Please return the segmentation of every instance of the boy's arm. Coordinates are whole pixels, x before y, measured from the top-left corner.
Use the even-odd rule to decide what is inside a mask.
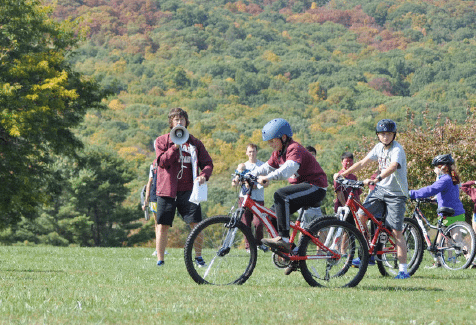
[[[342,173],[340,174],[338,173],[334,174],[334,180],[337,179],[338,176],[342,176],[345,177],[348,175],[359,171],[370,162],[372,161],[370,158],[366,157],[365,158],[361,160],[354,164],[349,168]]]
[[[390,163],[389,167],[388,167],[380,172],[380,177],[383,179],[389,176],[395,172],[399,167],[400,166],[398,162],[394,162]]]
[[[144,206],[142,207],[143,211],[149,204],[150,193],[150,189],[153,179],[154,178],[149,178],[149,180],[146,186],[146,190],[144,202]]]
[[[379,182],[383,179],[391,175],[392,174],[399,168],[400,164],[397,162],[392,162],[387,168],[381,171],[377,178],[373,179],[365,179],[364,182],[365,185],[369,185],[370,183],[374,183],[374,184]]]

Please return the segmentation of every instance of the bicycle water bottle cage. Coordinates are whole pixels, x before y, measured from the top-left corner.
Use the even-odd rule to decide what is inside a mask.
[[[437,209],[437,214],[442,215],[444,217],[450,217],[454,215],[454,209],[452,208],[446,207],[442,207]]]

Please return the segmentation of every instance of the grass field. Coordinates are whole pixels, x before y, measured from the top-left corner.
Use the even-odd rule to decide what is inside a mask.
[[[221,324],[476,324],[476,269],[471,269],[455,272],[438,269],[427,270],[423,267],[431,263],[425,252],[426,259],[415,275],[409,280],[397,280],[381,277],[376,267],[370,267],[364,279],[356,288],[326,289],[309,287],[298,271],[286,276],[272,264],[270,253],[259,252],[257,267],[251,277],[244,285],[221,287],[196,285],[185,271],[182,249],[169,249],[165,267],[157,267],[150,248],[73,248],[0,246],[0,324],[192,324],[196,323]]]

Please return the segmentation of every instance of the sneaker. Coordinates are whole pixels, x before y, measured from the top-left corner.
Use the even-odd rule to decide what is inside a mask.
[[[430,266],[425,266],[425,269],[429,269],[440,268],[442,267],[440,263],[434,263]]]
[[[262,243],[267,246],[271,248],[273,248],[285,253],[290,253],[291,245],[289,242],[285,242],[282,238],[283,237],[277,236],[279,237],[271,238],[272,239],[266,238],[262,239]]]
[[[262,244],[260,245],[257,246],[257,247],[264,252],[268,252],[269,249],[266,245]]]
[[[453,257],[449,257],[448,260],[449,263],[453,263],[457,264],[455,263],[460,263],[460,262],[455,256]]]
[[[206,265],[205,261],[203,260],[202,256],[197,256],[199,257],[195,257],[195,261],[199,268],[200,267],[205,267]]]
[[[163,261],[158,261],[157,264],[157,266],[164,266],[165,262]]]
[[[361,258],[356,258],[352,260],[352,266],[357,268],[359,267],[361,262],[360,259]],[[368,265],[375,265],[375,256],[373,255],[371,255],[369,259]]]
[[[298,263],[296,262],[291,262],[291,264],[287,267],[285,269],[284,274],[287,275],[291,274],[292,272],[297,270],[298,268]]]
[[[400,271],[394,279],[406,279],[410,278],[410,275],[408,273],[401,271]]]

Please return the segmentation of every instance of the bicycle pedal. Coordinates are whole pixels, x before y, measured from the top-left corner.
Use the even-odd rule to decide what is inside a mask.
[[[287,261],[291,260],[290,259],[290,257],[279,250],[274,248],[270,248],[270,250],[274,253]]]

